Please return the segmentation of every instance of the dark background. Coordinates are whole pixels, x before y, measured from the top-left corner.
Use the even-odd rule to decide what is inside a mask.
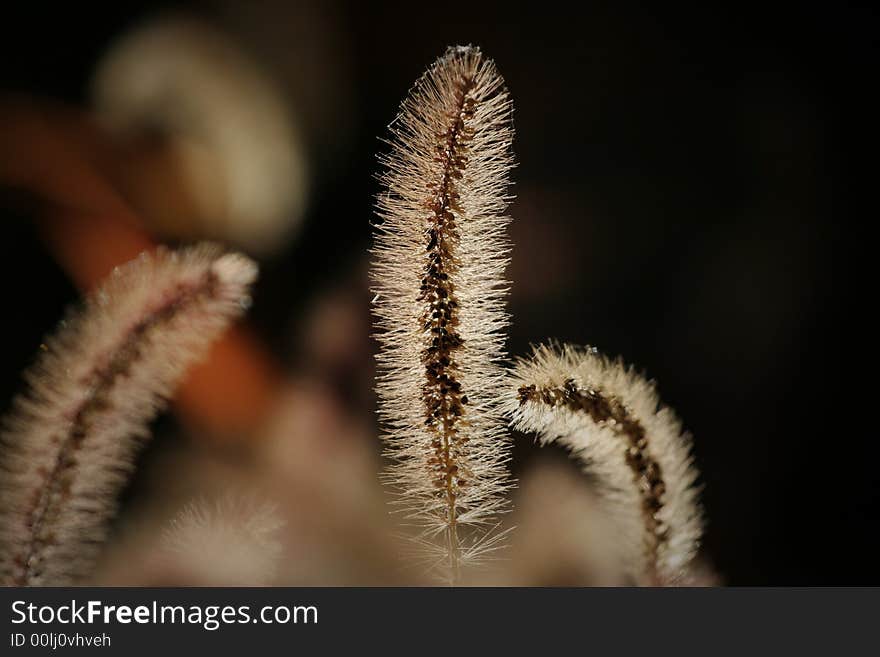
[[[346,61],[346,106],[337,149],[312,147],[317,173],[303,232],[285,253],[266,264],[251,317],[283,359],[290,321],[311,296],[358,266],[368,246],[379,141],[411,83],[451,43],[475,43],[497,62],[515,100],[517,168],[514,173],[511,353],[524,354],[529,343],[550,337],[593,345],[637,364],[660,382],[661,393],[693,433],[708,517],[707,552],[729,584],[878,584],[878,462],[872,400],[857,373],[872,374],[867,362],[874,322],[864,319],[877,294],[844,304],[855,293],[857,258],[851,237],[863,214],[852,199],[852,163],[866,123],[855,90],[876,82],[876,29],[871,10],[836,3],[819,9],[734,3],[661,9],[614,3],[553,4],[411,3],[373,5],[353,2],[318,5]],[[116,35],[165,5],[146,2],[101,4],[29,2],[3,9],[0,61],[3,89],[85,105],[87,79],[96,59]],[[75,292],[38,240],[26,216],[10,208],[0,223],[0,277],[3,297],[0,351],[0,396],[4,409],[18,385],[20,371]],[[235,13],[217,2],[176,4],[221,23]],[[522,438],[517,466],[533,451]],[[283,34],[284,23],[276,21],[272,37]]]

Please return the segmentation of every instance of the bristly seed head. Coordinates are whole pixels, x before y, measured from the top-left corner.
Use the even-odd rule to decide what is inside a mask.
[[[654,386],[619,362],[610,362],[590,349],[538,347],[531,359],[520,360],[515,370],[507,407],[516,429],[537,433],[544,443],[558,441],[570,449],[586,470],[596,475],[620,531],[620,541],[630,573],[637,582],[645,584],[671,584],[680,579],[698,548],[703,525],[694,484],[697,475],[690,452],[690,442],[673,413],[660,405]]]
[[[387,193],[379,197],[379,222],[372,276],[378,303],[380,415],[387,428],[388,455],[395,461],[386,478],[396,491],[409,520],[421,527],[420,542],[437,547],[432,554],[449,580],[457,580],[461,563],[478,558],[491,541],[484,535],[507,505],[503,494],[510,485],[504,466],[508,448],[494,394],[502,378],[503,333],[508,320],[503,310],[504,288],[503,274],[508,248],[504,237],[507,177],[511,164],[511,102],[493,63],[483,58],[478,48],[450,48],[414,86],[392,128],[394,149],[384,158]]]
[[[147,424],[169,398],[182,374],[243,309],[257,266],[244,256],[225,254],[215,246],[205,245],[173,252],[161,248],[117,269],[83,306],[62,323],[59,332],[42,347],[40,357],[25,376],[29,390],[17,399],[0,432],[0,489],[5,503],[0,509],[0,582],[13,585],[69,585],[88,575],[107,531],[107,522],[115,510],[116,495],[126,481],[139,446],[148,435]]]

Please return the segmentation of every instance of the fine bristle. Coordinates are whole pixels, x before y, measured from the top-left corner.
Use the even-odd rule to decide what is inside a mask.
[[[703,526],[695,483],[697,474],[690,451],[690,441],[672,410],[661,405],[654,385],[621,362],[609,360],[592,350],[566,346],[561,348],[544,346],[536,348],[532,357],[518,362],[508,387],[507,409],[515,429],[538,434],[542,443],[560,442],[581,462],[583,469],[595,476],[618,529],[618,541],[631,576],[641,584],[674,584],[682,578],[698,549]]]
[[[158,558],[167,571],[184,574],[191,582],[209,585],[244,586],[264,586],[272,583],[277,572],[282,549],[278,535],[284,523],[275,505],[249,496],[239,497],[229,494],[214,501],[200,499],[190,502],[176,515],[162,533]]]
[[[497,403],[497,392],[503,384],[504,330],[509,322],[503,306],[507,291],[504,275],[510,249],[505,232],[508,176],[512,163],[512,103],[494,64],[473,47],[451,47],[413,87],[392,127],[392,151],[383,158],[385,191],[378,200],[379,215],[372,273],[380,349],[378,382],[379,412],[384,425],[387,453],[394,463],[385,475],[407,520],[421,529],[416,539],[443,578],[456,582],[460,567],[498,547],[489,535],[507,505],[509,444]]]
[[[249,302],[249,288],[256,275],[256,265],[242,256],[225,254],[217,247],[205,245],[175,252],[163,249],[143,255],[113,272],[106,282],[63,322],[55,335],[46,341],[35,364],[26,373],[27,392],[18,397],[0,432],[0,489],[5,503],[0,511],[0,581],[12,585],[62,585],[77,582],[89,572],[107,532],[107,522],[116,509],[116,497],[127,479],[140,445],[148,436],[148,423],[165,404],[183,374]]]

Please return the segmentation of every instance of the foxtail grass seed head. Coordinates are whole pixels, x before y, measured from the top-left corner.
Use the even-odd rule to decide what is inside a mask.
[[[531,358],[520,360],[514,370],[506,404],[514,429],[537,434],[543,444],[558,442],[569,449],[588,473],[594,474],[619,533],[617,537],[629,575],[639,584],[666,585],[682,581],[699,546],[703,523],[695,484],[698,474],[692,460],[690,439],[672,410],[661,405],[654,384],[619,361],[611,361],[592,350],[573,347],[542,346],[535,349]]]
[[[383,158],[385,191],[379,197],[372,275],[379,344],[377,389],[388,455],[393,462],[385,476],[406,519],[420,529],[416,539],[429,566],[444,579],[458,582],[461,566],[481,559],[497,548],[498,515],[507,508],[509,443],[496,398],[503,385],[504,330],[509,322],[504,307],[509,246],[507,236],[508,175],[512,165],[512,103],[494,64],[475,47],[453,47],[437,60],[411,90],[391,128],[391,151]]]
[[[5,585],[68,585],[87,576],[105,538],[108,521],[115,512],[117,495],[127,480],[140,445],[148,436],[148,423],[165,404],[185,371],[248,304],[249,289],[257,274],[255,263],[240,255],[223,253],[218,247],[204,245],[178,251],[157,249],[119,268],[63,322],[55,335],[44,343],[36,363],[24,374],[28,390],[16,399],[0,430],[0,580]]]

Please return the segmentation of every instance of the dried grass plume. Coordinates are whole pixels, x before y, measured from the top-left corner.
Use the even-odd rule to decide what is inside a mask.
[[[508,322],[504,307],[506,284],[503,277],[510,249],[505,235],[508,175],[512,162],[512,103],[493,62],[474,47],[452,47],[427,72],[412,88],[391,128],[391,152],[383,158],[385,191],[379,198],[372,276],[380,346],[377,385],[388,456],[394,461],[385,478],[398,495],[397,501],[407,520],[419,528],[418,541],[429,566],[446,581],[458,582],[461,566],[480,560],[497,546],[497,517],[506,507],[508,440],[496,398],[503,385],[504,332]]]
[[[138,448],[148,436],[148,422],[162,408],[185,371],[247,305],[249,288],[256,276],[256,265],[246,258],[208,245],[174,252],[162,249],[146,254],[115,271],[104,284],[62,322],[55,336],[46,341],[36,362],[25,375],[27,391],[16,399],[10,415],[4,419],[0,436],[0,582],[9,585],[64,585],[76,582],[89,573],[107,533],[107,522],[115,512],[117,495],[129,476]]]
[[[588,348],[544,346],[536,348],[532,357],[518,361],[509,388],[508,404],[515,429],[537,433],[543,444],[558,442],[568,448],[587,472],[595,477],[618,529],[617,539],[628,574],[639,584],[668,585],[682,581],[698,548],[703,526],[695,482],[697,474],[690,451],[690,441],[672,410],[661,405],[654,385],[621,362],[609,360]]]

